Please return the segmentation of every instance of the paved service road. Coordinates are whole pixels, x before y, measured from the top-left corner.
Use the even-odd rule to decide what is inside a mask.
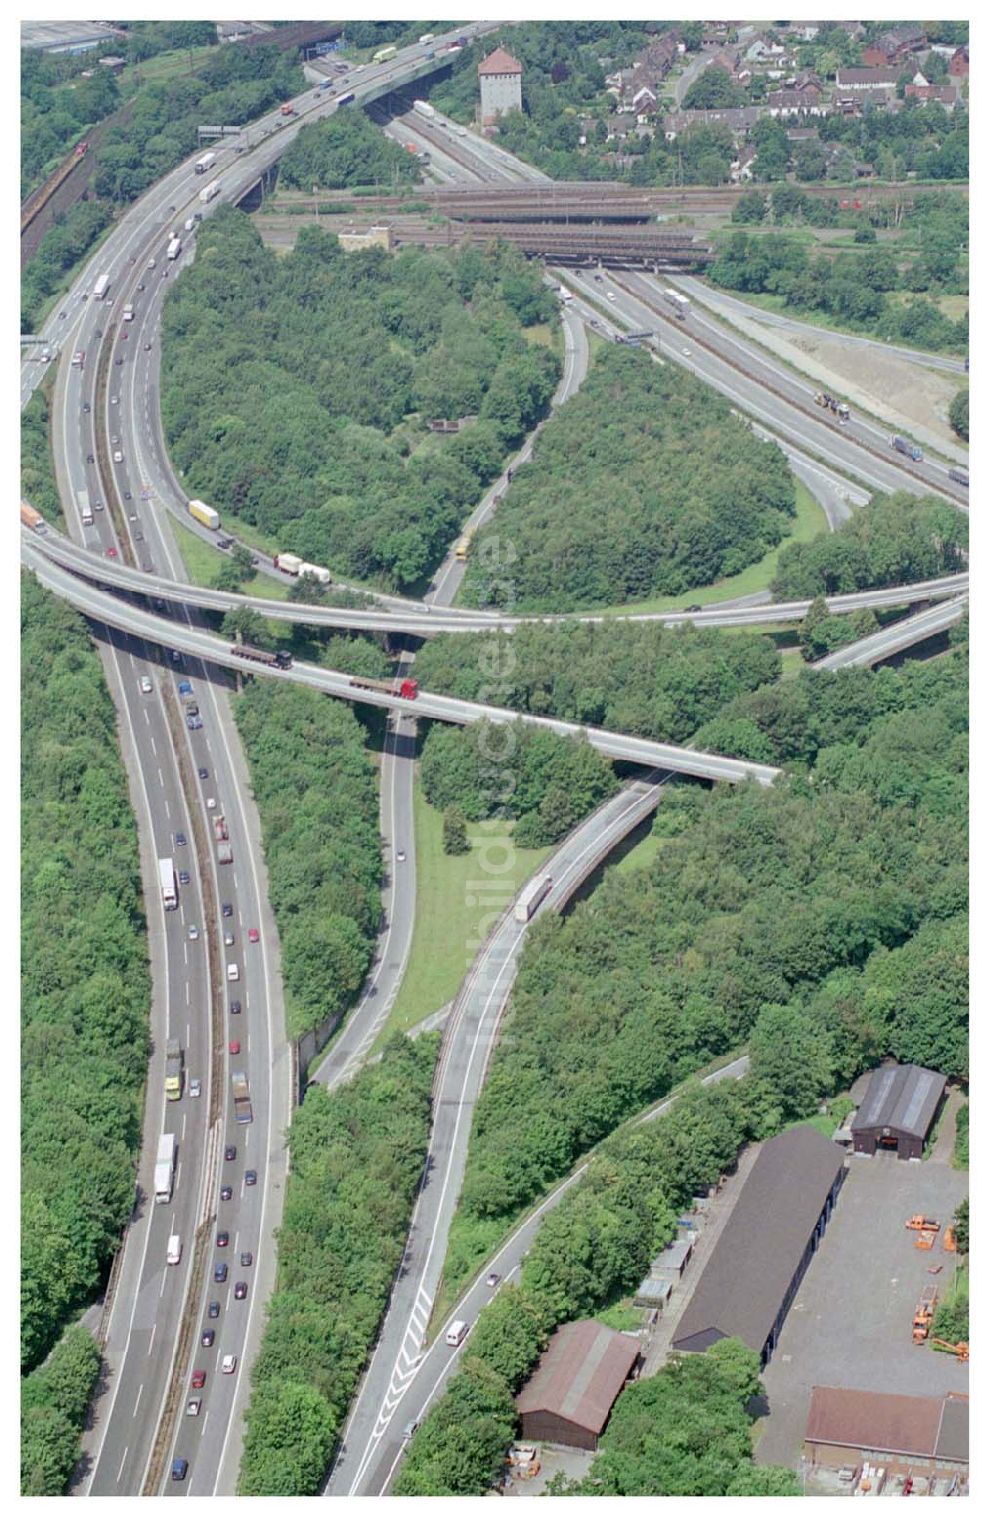
[[[380,1440],[373,1445],[371,1457],[354,1490],[350,1490],[340,1470],[336,1470],[328,1493],[388,1494],[405,1450],[404,1430],[410,1422],[422,1422],[431,1406],[438,1400],[459,1366],[465,1347],[455,1348],[446,1345],[444,1325],[433,1342],[427,1346],[405,1386],[397,1386],[398,1397],[383,1425]],[[449,1311],[449,1318],[460,1318],[473,1327],[480,1312],[499,1290],[486,1284],[487,1277],[497,1273],[502,1283],[518,1280],[522,1262],[547,1215],[586,1171],[586,1162],[548,1194],[527,1219],[523,1221],[479,1271],[474,1282]],[[746,1055],[735,1058],[703,1079],[708,1086],[727,1078],[742,1078],[749,1065]],[[645,1123],[662,1116],[676,1099],[670,1096],[650,1110],[638,1123]]]
[[[435,1082],[435,1111],[428,1158],[404,1254],[379,1341],[347,1425],[328,1491],[332,1494],[371,1493],[369,1472],[383,1450],[383,1439],[401,1399],[414,1377],[422,1359],[421,1349],[445,1255],[449,1227],[461,1189],[473,1112],[529,925],[517,922],[512,907],[498,922],[480,952],[454,1004]],[[661,788],[646,782],[634,782],[570,834],[545,866],[554,884],[543,906],[547,912],[567,900],[605,854],[657,806]]]

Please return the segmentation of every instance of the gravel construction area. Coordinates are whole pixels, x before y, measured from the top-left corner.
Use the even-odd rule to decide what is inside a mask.
[[[797,367],[805,369],[801,356],[809,360],[809,374],[843,394],[858,407],[899,426],[946,455],[962,458],[962,446],[953,436],[948,420],[948,408],[956,392],[964,387],[964,378],[941,371],[935,371],[895,356],[883,349],[846,342],[817,328],[815,336],[798,333],[778,339],[798,354]]]

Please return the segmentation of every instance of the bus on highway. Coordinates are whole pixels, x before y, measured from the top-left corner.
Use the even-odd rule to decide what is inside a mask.
[[[94,521],[93,512],[89,497],[88,491],[79,489],[76,493],[77,505],[81,521],[84,526],[92,526]]]
[[[93,291],[93,298],[96,300],[103,300],[109,289],[110,285],[110,276],[107,274],[103,274],[98,278]]]
[[[395,45],[390,45],[380,49],[373,54],[372,61],[375,64],[381,64],[388,61],[396,56],[397,49]]]

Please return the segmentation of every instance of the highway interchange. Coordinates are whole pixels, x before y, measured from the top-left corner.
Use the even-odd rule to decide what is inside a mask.
[[[160,426],[158,336],[167,235],[199,205],[190,160],[143,197],[107,239],[42,335],[65,353],[87,349],[85,367],[58,366],[52,433],[60,492],[68,505],[82,489],[101,501],[108,470],[113,474],[131,554],[145,588],[176,604],[184,622],[165,634],[163,621],[80,580],[49,557],[57,539],[29,543],[23,552],[41,578],[106,624],[103,658],[119,712],[140,837],[147,902],[157,904],[156,857],[170,854],[190,876],[176,914],[149,913],[155,995],[151,1018],[155,1045],[143,1156],[151,1159],[159,1132],[174,1127],[182,1143],[175,1196],[165,1210],[141,1200],[121,1257],[106,1332],[109,1388],[98,1407],[86,1493],[233,1493],[238,1471],[241,1415],[274,1268],[273,1230],[279,1219],[286,1162],[282,1140],[293,1097],[274,927],[249,783],[224,688],[218,682],[219,644],[186,610],[200,601],[193,592],[177,595],[184,569],[160,507],[181,514],[186,496],[172,473]],[[421,1264],[419,1306],[397,1293],[348,1429],[331,1492],[380,1493],[391,1475],[405,1413],[426,1396],[434,1349],[419,1355],[451,1212],[460,1186],[465,1142],[457,1117],[472,1110],[523,932],[508,914],[499,921],[457,1003],[439,1073],[439,1094],[456,1090],[461,1100],[446,1135],[438,1102],[431,1151],[436,1160],[414,1218],[407,1277]],[[412,717],[402,710],[390,733],[382,821],[392,861],[385,943],[370,980],[387,1009],[407,957],[415,896],[412,841]],[[877,456],[843,430],[803,427],[802,412],[765,389],[758,403],[706,345],[691,366],[766,426],[802,438],[837,479],[841,503],[859,499],[858,481],[883,489],[915,489],[913,473]],[[732,337],[699,313],[685,329],[660,311],[657,282],[646,276],[616,276],[601,283],[577,271],[562,273],[587,289],[584,314],[654,329],[656,346],[678,359],[700,323],[713,347]],[[325,114],[333,102],[308,92],[291,125],[274,113],[246,133],[245,151],[221,147],[223,201],[238,196],[274,161],[308,113]],[[635,782],[561,847],[552,861],[574,884],[590,870],[601,842],[655,805],[655,787]],[[106,506],[87,530],[68,509],[73,534],[110,577],[128,569],[106,551],[126,552]],[[202,1098],[161,1102],[166,1034],[182,1035],[189,1076],[202,1076]],[[358,1068],[373,1021],[350,1021],[321,1080],[338,1081]],[[209,1373],[201,1415],[195,1422],[167,1408],[168,1391],[197,1367]],[[628,759],[666,769],[690,764],[684,751],[606,735]],[[234,1066],[249,1071],[255,1124],[235,1129],[228,1080]],[[217,866],[209,840],[212,796],[230,824],[235,866]],[[571,343],[563,395],[579,384],[586,342],[581,314],[566,313]],[[486,179],[510,176],[509,154],[465,140]],[[402,613],[419,632],[476,625],[476,616],[456,611],[440,624],[434,613]],[[461,575],[461,563],[448,557],[427,602],[448,607]],[[168,1464],[152,1462],[159,1434],[163,1454],[183,1450],[190,1467],[184,1484],[167,1484]],[[205,727],[185,728],[176,683],[191,680]],[[423,693],[412,710],[455,722],[456,701]],[[104,308],[82,299],[101,269],[116,272],[110,301]],[[237,956],[242,1014],[231,1017],[222,965]],[[359,80],[380,87],[414,62],[404,54],[389,67],[357,71]],[[189,1293],[200,1310],[174,1368],[174,1342]],[[357,701],[343,677],[299,672],[296,678]],[[186,1242],[181,1269],[166,1269],[166,1239],[176,1231]],[[22,405],[45,370],[30,356],[22,366]],[[105,387],[98,386],[98,325],[112,354]],[[137,308],[126,339],[109,340],[127,299]],[[237,1355],[237,1375],[220,1389],[219,1361],[226,1352]],[[229,1280],[217,1291],[210,1282],[211,1263],[222,1258],[229,1264]],[[195,1348],[191,1334],[210,1324],[218,1331],[213,1349]],[[413,1371],[396,1400],[403,1344],[410,1348]],[[489,518],[502,482],[480,504],[473,527]],[[233,1303],[231,1289],[241,1274],[250,1283],[247,1301]],[[162,665],[162,645],[187,652],[176,666]],[[123,460],[102,470],[86,456],[110,461],[120,438]],[[226,1224],[230,1247],[217,1253],[213,1236]],[[782,386],[802,383],[765,359]],[[252,1251],[252,1268],[235,1271],[238,1251]],[[214,1323],[204,1313],[215,1296],[224,1307]],[[151,1195],[151,1162],[139,1178],[146,1199]],[[232,1038],[242,1040],[238,1059],[223,1054]],[[68,543],[60,556],[67,566],[81,555]],[[227,1205],[218,1196],[224,1178],[235,1191]],[[241,1182],[247,1166],[257,1169],[257,1186]],[[226,1165],[222,1149],[235,1143],[238,1158]],[[261,943],[250,947],[248,928],[260,927]],[[709,609],[694,621],[728,621]],[[281,616],[280,603],[264,602],[268,616]],[[204,1239],[195,1280],[195,1237]],[[432,1223],[424,1218],[440,1187]]]

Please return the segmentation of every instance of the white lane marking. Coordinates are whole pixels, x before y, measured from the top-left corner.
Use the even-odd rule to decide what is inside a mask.
[[[159,780],[161,787],[165,786],[164,785],[164,779],[162,769],[158,767],[157,772]]]
[[[132,1417],[134,1420],[141,1398],[144,1386],[140,1384],[133,1410]]]
[[[148,1352],[148,1356],[152,1351],[153,1341],[155,1337],[157,1327],[155,1321],[151,1331]],[[164,1269],[164,1280],[166,1276],[166,1269]],[[163,1290],[161,1286],[161,1298]]]
[[[143,712],[144,719],[147,725],[151,724],[150,723],[150,718],[148,710],[144,709]]]
[[[116,1483],[120,1481],[127,1457],[129,1448],[126,1446],[116,1478]]]

